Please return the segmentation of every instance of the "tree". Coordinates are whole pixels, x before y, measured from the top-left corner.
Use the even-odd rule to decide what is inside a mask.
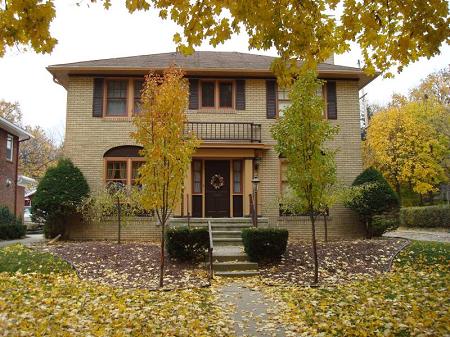
[[[20,108],[20,104],[18,102],[12,103],[8,102],[4,100],[0,100],[0,116],[6,119],[10,122],[16,125],[21,126],[22,126],[22,113]]]
[[[137,129],[132,135],[136,142],[143,146],[141,153],[146,161],[139,169],[139,182],[143,187],[141,193],[142,206],[149,211],[154,211],[161,226],[161,254],[160,277],[160,287],[163,287],[165,236],[165,230],[167,222],[180,198],[183,184],[193,154],[198,144],[198,140],[193,135],[184,133],[184,124],[186,120],[185,112],[188,104],[188,82],[183,77],[183,72],[175,68],[169,68],[162,76],[155,74],[146,76],[144,87],[141,98],[142,114],[133,121]]]
[[[55,141],[52,138],[48,137],[45,131],[42,127],[38,126],[33,127],[29,126],[24,128],[35,137],[23,143],[21,143],[19,151],[19,172],[25,175],[39,180],[42,177],[49,167],[54,166],[57,161],[62,155],[62,147],[57,145]]]
[[[312,240],[314,263],[314,283],[318,284],[318,263],[315,230],[315,222],[317,217],[323,210],[324,205],[328,204],[328,191],[336,182],[335,152],[327,148],[325,143],[331,140],[338,130],[330,124],[323,118],[324,104],[322,97],[316,95],[322,85],[321,81],[317,80],[316,74],[310,71],[296,79],[290,92],[291,105],[284,110],[284,116],[279,119],[272,129],[273,138],[277,141],[276,149],[279,154],[287,159],[287,180],[294,202],[291,204],[295,211],[309,214],[312,227]]]
[[[346,206],[359,214],[366,225],[367,236],[371,238],[373,233],[372,220],[375,215],[392,210],[398,207],[399,203],[398,197],[394,192],[391,187],[380,172],[374,168],[370,167],[357,176],[352,185],[353,186],[347,199],[344,203]]]
[[[408,102],[389,107],[375,115],[372,119],[367,132],[367,139],[364,145],[365,149],[365,162],[367,166],[372,166],[378,169],[395,188],[400,199],[402,185],[411,185],[414,192],[420,195],[436,190],[438,184],[446,180],[444,163],[449,154],[450,139],[448,134],[443,133],[440,125],[450,125],[450,116],[443,106],[432,101]]]
[[[426,99],[435,100],[441,104],[447,106],[447,108],[450,108],[450,65],[445,68],[438,71],[430,74],[423,80],[421,82],[419,86],[411,90],[410,95],[410,100],[416,101],[420,101]]]
[[[17,125],[23,128],[28,132],[32,134],[34,138],[32,138],[22,143],[19,148],[19,172],[22,174],[39,180],[50,166],[54,165],[57,160],[62,156],[62,146],[59,146],[55,140],[48,136],[45,130],[39,126],[24,126],[22,113],[18,102],[12,103],[2,100],[0,102],[0,116]]]
[[[37,190],[33,198],[32,209],[32,217],[34,222],[44,222],[44,233],[46,237],[53,237],[60,234],[64,236],[66,224],[73,219],[81,202],[89,193],[89,187],[81,171],[68,159],[60,159],[55,167],[49,168],[38,185]]]
[[[128,218],[145,214],[145,210],[142,207],[139,201],[139,187],[134,187],[124,186],[120,183],[112,184],[94,193],[92,193],[83,199],[78,209],[86,222],[98,223],[108,217],[116,216],[118,228],[117,235],[117,243],[121,244],[121,231],[123,226],[122,222],[127,220]]]
[[[386,0],[315,0],[299,1],[295,0],[273,1],[228,1],[210,0],[196,1],[136,0],[124,2],[130,12],[149,10],[153,8],[159,11],[159,16],[164,19],[169,18],[183,28],[183,34],[177,33],[173,37],[182,53],[191,53],[194,47],[199,46],[206,40],[214,47],[230,39],[232,35],[244,31],[249,37],[249,49],[265,50],[275,47],[280,57],[272,66],[281,79],[291,80],[290,73],[297,70],[296,60],[303,60],[306,69],[326,59],[334,53],[344,53],[350,49],[350,43],[356,43],[361,49],[366,71],[372,75],[377,70],[384,71],[396,66],[399,72],[405,66],[421,57],[429,58],[438,54],[441,45],[450,41],[450,20],[447,0],[426,0],[420,1]],[[0,57],[4,52],[5,47],[17,44],[29,44],[37,52],[51,52],[56,42],[47,29],[55,14],[53,6],[54,0],[48,0],[44,3],[38,0],[19,1],[15,0],[0,1],[0,30],[7,33],[0,38]],[[91,0],[91,2],[101,2],[107,10],[112,5],[110,0]]]

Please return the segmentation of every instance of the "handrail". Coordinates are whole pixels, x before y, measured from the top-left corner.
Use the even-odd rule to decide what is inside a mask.
[[[212,278],[213,280],[213,246],[212,229],[211,222],[212,221],[208,220],[208,224],[209,242],[208,254],[209,258],[209,265],[208,276],[208,280],[210,283]]]

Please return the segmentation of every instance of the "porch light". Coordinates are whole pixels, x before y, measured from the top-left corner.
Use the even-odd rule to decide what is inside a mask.
[[[253,194],[253,217],[252,215],[253,221],[253,225],[256,227],[258,227],[258,218],[257,199],[257,194],[260,181],[260,180],[256,174],[252,180]]]

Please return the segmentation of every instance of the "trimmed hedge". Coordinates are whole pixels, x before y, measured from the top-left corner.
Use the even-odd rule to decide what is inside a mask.
[[[15,217],[9,210],[6,206],[0,206],[0,240],[6,240],[17,239],[25,236],[26,231],[26,227],[21,220]]]
[[[242,238],[245,251],[251,261],[256,261],[254,262],[273,260],[279,259],[284,253],[286,249],[288,238],[288,230],[275,228],[249,228],[242,230]]]
[[[372,218],[371,227],[371,236],[377,237],[381,237],[385,232],[391,231],[397,229],[399,226],[398,212],[397,216],[385,215],[376,215]]]
[[[439,227],[450,228],[450,205],[438,205],[436,206],[412,207],[405,207],[400,210],[400,222],[401,226],[410,227],[417,227],[430,228]]]
[[[166,233],[166,247],[169,254],[172,258],[185,261],[190,260],[196,260],[204,257],[206,251],[209,247],[209,234],[207,228],[198,228],[178,227],[173,228],[169,228]]]

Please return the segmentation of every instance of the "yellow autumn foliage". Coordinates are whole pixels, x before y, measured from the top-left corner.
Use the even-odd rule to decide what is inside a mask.
[[[447,173],[444,163],[449,154],[450,136],[448,132],[448,125],[450,125],[450,113],[441,105],[433,101],[417,102],[413,101],[391,106],[374,115],[368,128],[364,149],[365,165],[374,167],[381,171],[391,184],[399,191],[401,185],[411,185],[413,190],[419,194],[435,191],[438,184],[447,180]]]

